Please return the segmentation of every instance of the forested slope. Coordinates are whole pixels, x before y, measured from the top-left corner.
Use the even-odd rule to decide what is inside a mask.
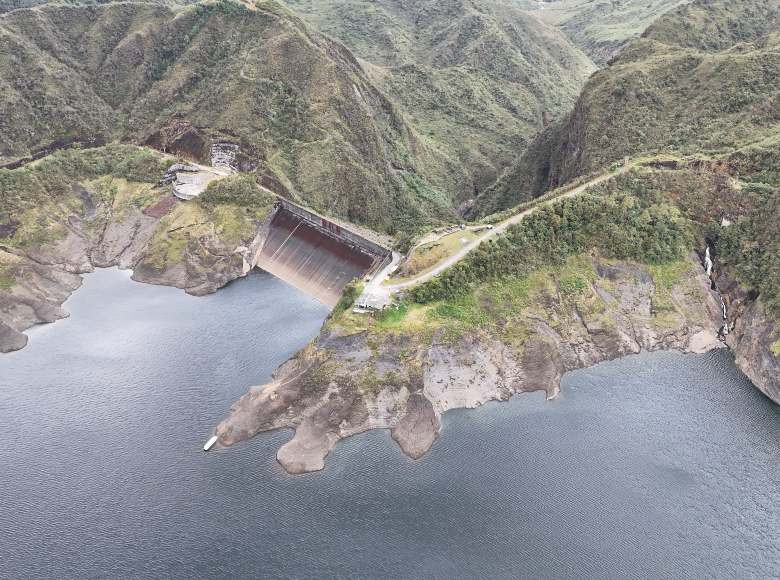
[[[299,12],[317,28],[342,41],[363,61],[370,76],[404,114],[404,118],[438,149],[460,163],[466,176],[458,192],[459,199],[466,199],[483,190],[521,153],[544,126],[568,112],[584,82],[595,67],[557,28],[546,24],[534,15],[520,9],[526,4],[496,0],[324,0],[287,0],[288,5]]]
[[[0,15],[0,159],[12,159],[58,139],[84,137],[97,141],[128,140],[206,161],[210,142],[221,139],[237,142],[262,175],[269,175],[286,193],[314,207],[393,233],[452,214],[453,196],[463,177],[462,167],[431,146],[407,124],[384,94],[371,82],[348,49],[311,29],[284,5],[271,1],[249,4],[221,1],[203,2],[184,8],[152,3],[50,4]]]

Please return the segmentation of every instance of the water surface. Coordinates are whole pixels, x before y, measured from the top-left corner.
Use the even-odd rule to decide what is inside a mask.
[[[232,449],[203,453],[200,449],[207,435],[249,385],[264,382],[276,366],[313,337],[327,313],[322,306],[269,275],[257,273],[205,298],[194,298],[174,289],[132,283],[125,272],[105,270],[94,273],[64,306],[73,314],[69,319],[34,329],[27,349],[0,358],[0,418],[5,442],[0,447],[0,578],[379,577],[383,578],[536,577],[555,578],[778,577],[780,562],[780,412],[734,366],[727,352],[692,357],[667,353],[633,357],[566,375],[560,400],[546,403],[541,395],[523,395],[508,403],[446,414],[441,438],[427,456],[416,462],[404,457],[385,431],[376,431],[341,442],[321,473],[290,478],[273,459],[290,432],[267,433]]]

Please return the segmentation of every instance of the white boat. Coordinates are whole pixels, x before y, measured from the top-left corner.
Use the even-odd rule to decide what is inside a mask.
[[[209,451],[217,441],[218,437],[214,435],[207,441],[203,447],[204,452],[205,451]]]

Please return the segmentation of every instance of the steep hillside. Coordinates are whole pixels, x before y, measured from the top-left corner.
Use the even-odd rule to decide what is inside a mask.
[[[624,47],[629,41],[641,35],[648,26],[661,15],[691,0],[543,0],[530,3],[544,21],[560,27],[578,47],[591,57],[594,62],[603,66]]]
[[[547,131],[492,191],[483,196],[481,210],[484,214],[509,206],[527,197],[591,172],[605,169],[624,158],[651,154],[723,156],[745,146],[771,140],[780,129],[780,1],[736,0],[701,0],[664,16],[651,26],[641,38],[631,43],[608,68],[595,74],[586,85],[571,115],[562,124]]]
[[[129,140],[194,158],[206,158],[211,141],[225,139],[241,144],[247,167],[256,166],[269,184],[319,209],[395,233],[449,214],[454,192],[462,180],[459,166],[418,137],[366,75],[348,49],[312,30],[284,6],[272,1],[247,4],[220,0],[179,8],[160,4],[123,2],[97,5],[52,4],[9,12],[0,17],[0,158],[10,159],[55,141],[77,137],[94,141]]]
[[[610,192],[668,200],[681,210],[694,226],[700,247],[708,244],[715,262],[713,282],[724,298],[727,339],[745,373],[771,398],[780,399],[780,209],[780,0],[699,0],[657,20],[640,39],[630,44],[607,68],[591,77],[569,119],[545,132],[502,182],[478,200],[477,207],[483,214],[498,210],[552,187],[616,168],[624,158],[631,158],[633,170],[612,180]],[[455,271],[439,281],[441,292],[471,282]],[[656,217],[646,214],[647,228],[664,231],[669,229]],[[617,228],[618,240],[625,234],[622,227]]]
[[[29,7],[41,4],[44,2],[41,0],[0,0],[0,13],[2,13],[21,8]]]
[[[517,7],[523,5],[499,0],[324,0],[287,0],[288,5],[303,15],[319,29],[342,41],[367,63],[366,68],[373,80],[405,112],[405,119],[440,150],[461,163],[468,175],[457,192],[463,200],[484,189],[498,176],[548,122],[566,113],[585,80],[595,67],[560,31]]]
[[[133,270],[134,280],[179,287],[194,295],[209,293],[247,272],[247,261],[254,259],[250,247],[272,211],[273,197],[259,188],[251,174],[237,174],[218,182],[196,200],[182,203],[172,196],[170,188],[157,185],[174,158],[147,148],[115,144],[91,149],[58,151],[34,163],[12,170],[0,169],[0,353],[24,347],[28,339],[21,333],[34,324],[52,322],[68,315],[60,306],[81,283],[80,274],[101,267],[116,266]]]

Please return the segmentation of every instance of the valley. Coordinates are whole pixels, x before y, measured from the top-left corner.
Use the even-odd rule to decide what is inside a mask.
[[[778,1],[619,2],[619,31],[600,18],[605,5],[576,2],[491,2],[219,1],[189,3],[54,2],[2,11],[0,27],[0,351],[15,351],[27,345],[26,328],[68,316],[61,304],[81,285],[81,274],[112,265],[131,270],[136,281],[173,286],[199,296],[212,293],[260,266],[333,308],[316,338],[276,370],[270,382],[242,396],[215,430],[219,447],[228,447],[265,431],[292,427],[296,435],[279,449],[277,459],[290,474],[320,470],[337,441],[368,430],[387,428],[407,456],[421,458],[438,439],[445,412],[536,390],[556,398],[563,374],[631,354],[661,350],[701,353],[729,346],[741,371],[769,398],[780,402],[780,254],[778,44]],[[352,235],[382,249],[375,256],[345,242]],[[218,170],[213,148],[230,150],[229,170]],[[702,267],[705,250],[715,258],[712,274]],[[442,229],[456,236],[436,246]]]

